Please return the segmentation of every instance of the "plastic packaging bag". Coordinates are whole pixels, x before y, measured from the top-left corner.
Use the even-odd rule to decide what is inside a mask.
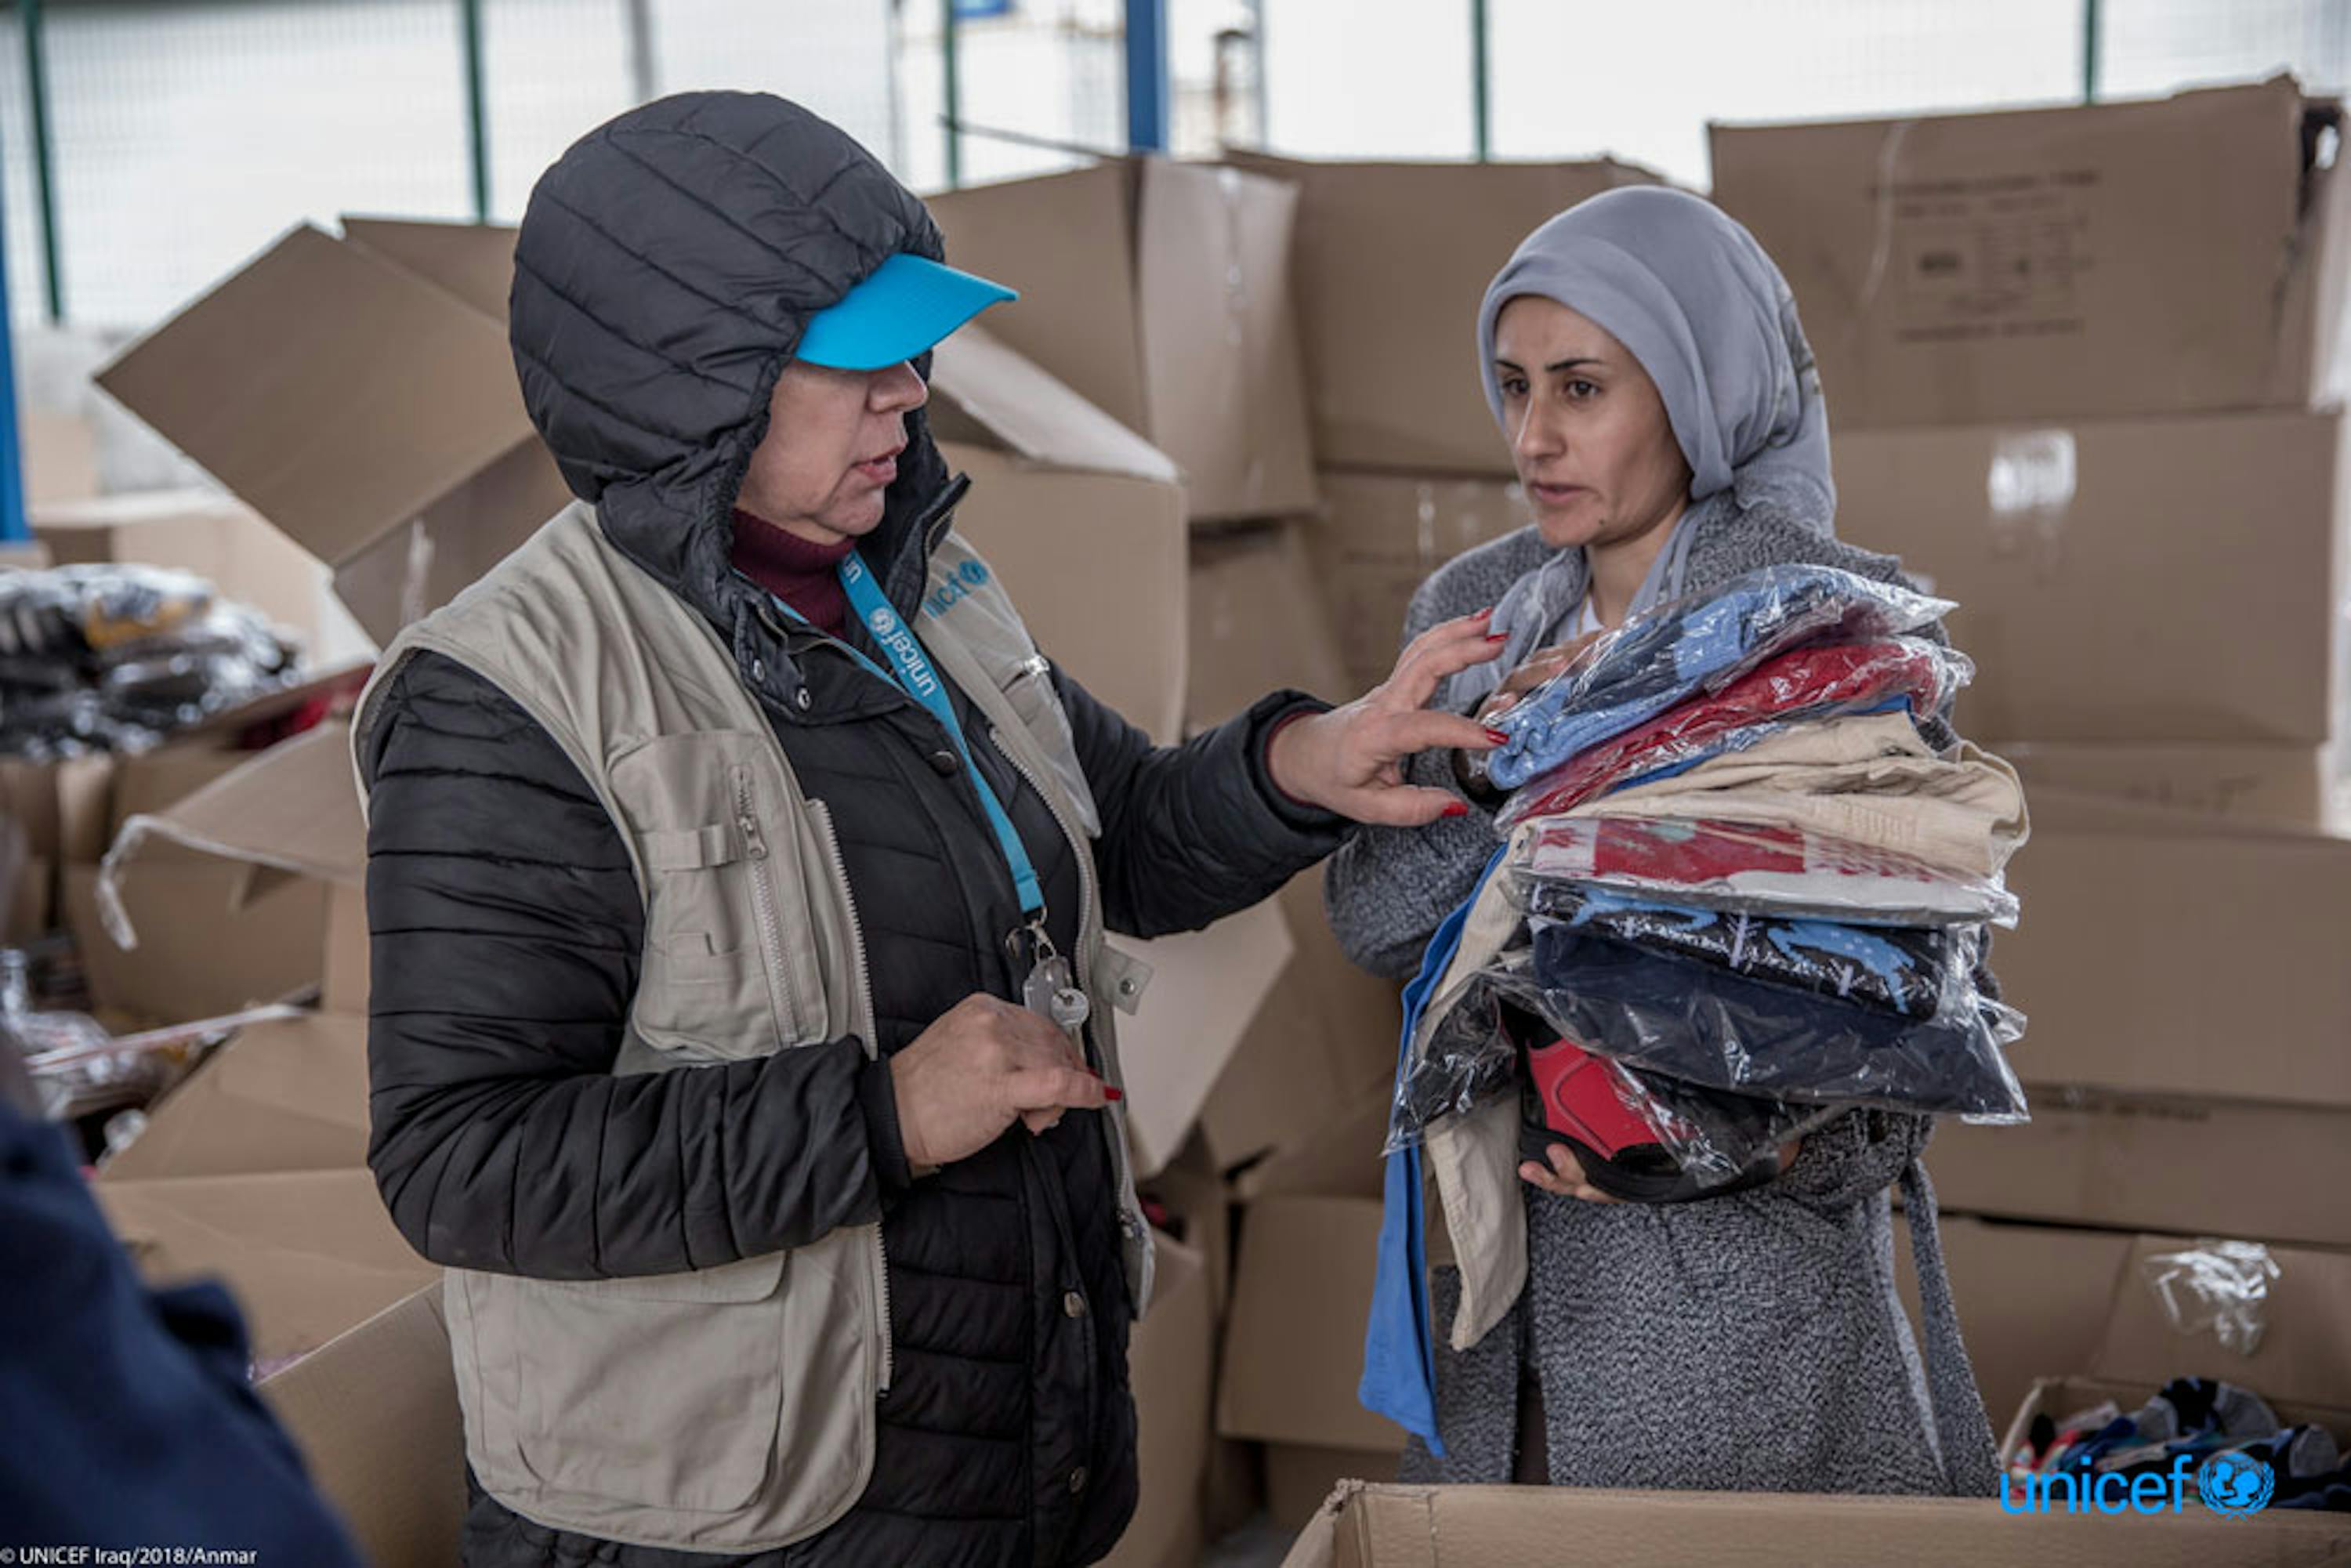
[[[1706,1087],[1794,1102],[1855,1103],[2000,1121],[2023,1120],[2025,1097],[2001,1049],[2022,1035],[2022,1017],[1965,986],[1952,1006],[1930,1019],[1907,1019],[1809,994],[1618,941],[1554,921],[1534,920],[1532,975],[1542,1013],[1561,1033],[1595,1053]]]
[[[2253,1242],[2200,1239],[2192,1249],[2151,1256],[2142,1260],[2142,1271],[2174,1329],[2188,1335],[2210,1330],[2225,1348],[2249,1357],[2258,1349],[2266,1330],[2265,1307],[2271,1287],[2283,1271],[2267,1247]]]
[[[1493,721],[1510,738],[1485,761],[1494,784],[1512,790],[1596,745],[1646,723],[1698,692],[1719,690],[1777,653],[1803,643],[1881,639],[1925,630],[1957,607],[1950,602],[1826,567],[1791,564],[1748,572],[1709,596],[1678,599],[1636,617],[1594,643],[1576,663]]]
[[[1983,945],[1981,927],[1856,926],[1841,923],[1656,904],[1597,887],[1547,883],[1535,885],[1527,902],[1530,912],[1626,943],[1896,1017],[1930,1018],[1958,1004],[1970,980]]]
[[[1471,978],[1430,1016],[1437,1022],[1416,1044],[1393,1107],[1387,1149],[1391,1153],[1422,1139],[1429,1124],[1443,1114],[1464,1113],[1505,1095],[1520,1100],[1522,1124],[1541,1121],[1541,1113],[1525,1082],[1529,1048],[1542,1049],[1562,1039],[1541,1010],[1541,992],[1531,975],[1531,954],[1522,948]],[[1643,1131],[1636,1147],[1615,1155],[1632,1170],[1654,1179],[1669,1173],[1681,1175],[1698,1191],[1731,1185],[1759,1159],[1836,1114],[1838,1108],[1788,1103],[1684,1083],[1595,1055],[1620,1104]],[[1554,1140],[1550,1132],[1538,1128],[1528,1141],[1537,1146]]]
[[[1913,716],[1936,714],[1972,678],[1973,667],[1964,655],[1920,639],[1896,638],[1865,643],[1805,645],[1774,656],[1719,690],[1686,699],[1646,723],[1589,747],[1518,789],[1501,810],[1497,828],[1504,833],[1525,818],[1562,813],[1593,798],[1746,747],[1790,723],[1906,707]]]
[[[1964,878],[1905,854],[1781,824],[1596,815],[1542,820],[1508,868],[1528,905],[1540,902],[1542,884],[1603,888],[1660,904],[1855,924],[1912,926],[2015,924],[2019,905],[1999,877]]]
[[[287,685],[298,675],[297,650],[251,609],[220,601],[209,584],[187,573],[143,566],[108,564],[0,574],[0,753],[47,759],[91,750],[135,751],[224,708]]]

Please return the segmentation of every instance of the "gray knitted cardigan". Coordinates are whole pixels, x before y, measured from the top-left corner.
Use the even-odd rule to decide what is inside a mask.
[[[1763,1189],[1679,1206],[1595,1205],[1528,1189],[1529,1287],[1506,1318],[1464,1354],[1449,1347],[1458,1275],[1437,1270],[1437,1417],[1449,1456],[1438,1461],[1416,1438],[1403,1467],[1407,1480],[1501,1483],[1512,1476],[1519,1380],[1531,1375],[1542,1389],[1550,1478],[1554,1484],[1713,1490],[1988,1495],[1998,1482],[1993,1440],[1953,1312],[1921,1155],[1932,1127],[1925,1116],[1855,1110],[1809,1137],[1792,1169]],[[1435,926],[1468,895],[1498,841],[1491,814],[1474,806],[1470,815],[1413,830],[1364,827],[1335,855],[1325,876],[1326,906],[1341,944],[1357,964],[1391,978],[1413,974]],[[1764,508],[1707,507],[1696,514],[1685,591],[1705,592],[1760,566],[1813,562],[1898,581],[1898,562],[1842,543]],[[1466,553],[1434,574],[1413,597],[1404,637],[1490,605],[1551,555],[1531,527]],[[1923,1361],[1896,1294],[1888,1188],[1900,1182],[1911,1226],[1928,1354]],[[1450,758],[1432,751],[1406,763],[1411,782],[1449,787]],[[1940,715],[1922,727],[1938,746],[1951,738]]]

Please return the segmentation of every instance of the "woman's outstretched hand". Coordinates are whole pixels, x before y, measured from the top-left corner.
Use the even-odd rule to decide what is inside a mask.
[[[1346,706],[1286,723],[1276,734],[1267,758],[1276,786],[1291,798],[1359,821],[1401,827],[1421,826],[1441,818],[1467,814],[1468,805],[1448,790],[1406,785],[1401,773],[1403,758],[1424,750],[1449,747],[1476,752],[1490,750],[1505,738],[1473,718],[1431,710],[1427,706],[1451,674],[1497,657],[1505,639],[1487,634],[1491,610],[1432,626],[1405,649],[1388,680]]]

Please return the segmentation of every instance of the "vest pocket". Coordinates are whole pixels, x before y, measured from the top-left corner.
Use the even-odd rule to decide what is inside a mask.
[[[686,1061],[727,1061],[759,1055],[821,1036],[825,1012],[811,942],[809,893],[789,787],[777,778],[768,738],[723,731],[659,737],[614,765],[611,781],[629,815],[647,889],[646,936],[632,1022],[647,1044]]]
[[[539,1485],[552,1491],[684,1511],[720,1512],[742,1509],[758,1494],[774,1467],[786,1396],[785,1337],[777,1298],[787,1276],[789,1254],[774,1253],[708,1270],[650,1277],[587,1281],[513,1281],[512,1301],[519,1385],[514,1444],[523,1466]]]

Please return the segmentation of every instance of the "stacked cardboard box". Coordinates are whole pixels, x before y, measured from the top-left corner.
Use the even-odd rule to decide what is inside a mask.
[[[1951,1269],[1995,1423],[2033,1378],[2095,1370],[2071,1295],[2102,1295],[2132,1229],[2351,1247],[2344,1151],[2351,1146],[2351,1009],[2335,929],[2351,887],[2351,842],[2327,832],[2346,696],[2346,455],[2338,391],[2351,183],[2317,151],[2341,112],[2283,78],[2143,104],[1713,131],[1716,196],[1783,265],[1819,358],[1835,434],[1841,535],[1890,553],[1960,606],[1949,627],[1979,668],[1959,710],[1963,731],[2018,761],[2032,792],[2034,834],[2010,873],[2024,915],[1994,954],[2010,998],[2032,1020],[2013,1060],[2033,1102],[2028,1127],[1944,1127],[1928,1160],[1948,1209],[2111,1231],[2001,1226],[1953,1233]],[[2289,1368],[2263,1386],[2275,1398],[2326,1404]],[[2247,1184],[2228,1171],[2294,1170],[2293,1182]],[[2192,1369],[2134,1364],[2142,1380]]]

